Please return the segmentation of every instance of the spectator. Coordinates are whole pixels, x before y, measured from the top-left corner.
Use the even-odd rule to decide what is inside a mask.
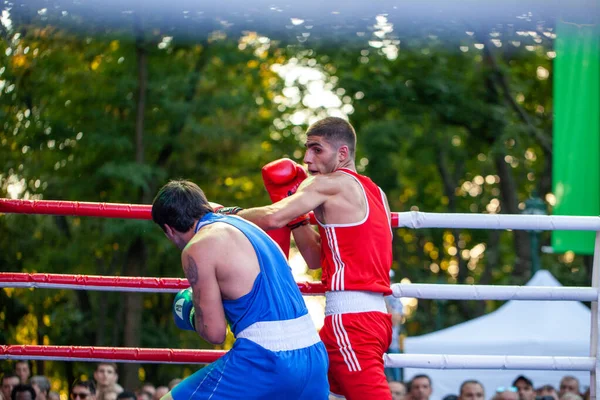
[[[536,395],[533,386],[533,382],[528,378],[520,374],[513,382],[512,386],[517,388],[519,397],[519,400],[535,400]]]
[[[117,366],[115,363],[98,363],[96,369],[94,373],[94,378],[96,385],[96,391],[100,395],[105,391],[113,389],[118,393],[123,391],[122,387],[117,383],[118,379]]]
[[[183,380],[180,378],[175,378],[171,380],[168,385],[169,390],[171,390],[181,382]]]
[[[492,400],[517,400],[519,399],[518,390],[516,387],[512,386],[513,387],[500,387],[496,389],[496,393]]]
[[[36,375],[31,378],[30,382],[36,393],[36,400],[48,400],[48,395],[50,391],[51,385],[49,380],[47,377],[40,375]]]
[[[15,374],[19,377],[21,385],[22,384],[26,384],[28,381],[31,374],[30,366],[29,365],[29,361],[24,360],[20,360],[16,362],[15,367]]]
[[[153,399],[156,391],[155,385],[149,382],[147,382],[143,384],[140,391],[145,392],[146,392],[151,395],[151,399]]]
[[[460,385],[458,400],[484,400],[485,398],[484,388],[480,382],[475,380],[467,380]]]
[[[583,397],[578,394],[571,392],[565,392],[560,398],[560,400],[583,400]]]
[[[389,381],[388,383],[392,396],[392,400],[402,400],[406,397],[407,389],[403,382],[395,381]]]
[[[458,400],[458,396],[451,394],[444,396],[442,400]]]
[[[117,400],[136,400],[136,396],[135,393],[127,391],[122,391],[124,392],[119,393],[117,397]]]
[[[428,400],[432,394],[431,379],[426,375],[421,374],[413,377],[408,386],[408,392],[411,400]]]
[[[136,400],[153,400],[153,396],[149,393],[145,391],[140,391],[137,393]]]
[[[590,387],[588,387],[583,396],[584,400],[590,400]]]
[[[544,385],[538,389],[536,391],[537,396],[549,398],[547,397],[551,397],[554,400],[559,400],[558,394],[555,388],[551,385],[547,384],[548,385]],[[545,400],[550,400],[548,399],[542,399]]]
[[[158,386],[156,389],[154,396],[154,400],[159,400],[165,395],[169,392],[170,389],[166,386]]]
[[[83,381],[76,380],[72,386],[70,396],[71,400],[96,400],[96,387],[93,381],[89,380]]]
[[[117,400],[118,394],[114,384],[112,387],[110,387],[104,391],[100,392],[98,392],[97,396],[97,400]]]
[[[403,306],[399,298],[394,297],[393,294],[385,297],[386,308],[392,319],[392,338],[391,343],[388,349],[388,353],[396,354],[400,353],[400,337],[403,314]],[[402,379],[400,369],[398,368],[386,368],[385,373],[389,380],[395,381],[399,381]],[[390,277],[393,277],[394,272],[390,269]]]
[[[23,384],[18,384],[12,389],[11,396],[11,400],[36,400],[36,395],[35,391],[31,385]]]
[[[12,391],[14,387],[20,383],[20,379],[16,374],[12,373],[8,373],[3,375],[2,380],[2,384],[1,389],[2,397],[6,400],[10,400]]]
[[[580,394],[580,390],[579,383],[578,379],[573,376],[566,375],[562,378],[560,382],[559,391],[558,395],[560,400],[565,393],[571,393]]]
[[[60,394],[54,391],[50,391],[48,395],[48,400],[60,400]]]

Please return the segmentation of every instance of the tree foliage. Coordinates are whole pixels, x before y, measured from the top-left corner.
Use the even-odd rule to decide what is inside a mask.
[[[534,189],[551,200],[552,32],[469,31],[461,37],[425,34],[396,38],[387,34],[382,20],[375,28],[384,34],[338,47],[323,41],[306,45],[281,43],[254,32],[230,38],[215,34],[196,43],[161,32],[110,30],[84,35],[60,26],[16,19],[0,45],[0,112],[3,122],[0,134],[0,197],[133,203],[148,202],[157,189],[169,179],[182,177],[196,181],[214,201],[246,207],[269,202],[260,180],[260,166],[283,155],[302,160],[303,132],[309,122],[326,115],[348,114],[359,135],[357,165],[386,191],[393,211],[518,213]],[[150,222],[67,217],[0,215],[0,260],[4,271],[109,275],[182,276],[178,254]],[[464,230],[395,230],[393,270],[397,281],[449,283],[523,284],[529,276],[530,254],[528,233]],[[0,293],[0,343],[124,346],[125,328],[134,324],[128,317],[134,303],[118,293],[58,290],[3,289]],[[208,345],[192,335],[177,331],[171,322],[170,297],[157,294],[139,296],[140,347],[204,348]],[[410,335],[423,333],[477,316],[498,306],[495,302],[419,302],[406,321]],[[544,255],[543,264],[566,284],[586,284],[590,281],[582,259],[568,255]],[[92,370],[84,363],[37,362],[37,372],[71,380]],[[145,365],[138,378],[163,383],[196,367]]]

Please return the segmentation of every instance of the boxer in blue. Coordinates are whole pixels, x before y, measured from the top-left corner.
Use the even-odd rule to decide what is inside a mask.
[[[236,338],[233,348],[217,361],[201,369],[187,378],[166,395],[161,400],[220,399],[291,399],[326,400],[330,391],[327,379],[328,362],[326,350],[317,333],[283,253],[276,243],[263,231],[253,224],[233,215],[239,208],[223,208],[208,202],[202,190],[191,181],[170,181],[160,189],[152,204],[152,219],[162,228],[169,240],[182,250],[182,266],[191,287],[177,294],[173,307],[174,318],[178,327],[194,331],[214,345],[225,341],[227,321]]]

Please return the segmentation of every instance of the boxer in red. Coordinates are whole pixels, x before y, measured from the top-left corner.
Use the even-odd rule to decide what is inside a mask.
[[[275,161],[262,168],[265,185],[273,200],[283,199],[271,205],[239,211],[238,215],[252,221],[264,229],[273,229],[288,225],[292,230],[297,246],[311,269],[323,268],[322,279],[327,288],[326,297],[325,323],[320,335],[327,348],[330,364],[328,377],[332,394],[352,400],[373,399],[392,399],[384,372],[383,355],[391,343],[391,316],[387,313],[384,296],[391,294],[389,272],[392,262],[392,237],[389,205],[383,191],[368,178],[357,173],[355,165],[356,134],[352,126],[341,118],[328,117],[315,123],[307,131],[306,153],[304,158],[310,177],[305,180],[300,167],[289,159]],[[318,223],[318,233],[307,224],[305,214],[313,210]]]

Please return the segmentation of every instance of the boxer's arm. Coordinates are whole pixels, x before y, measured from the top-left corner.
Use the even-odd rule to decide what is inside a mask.
[[[292,231],[294,238],[294,240],[302,256],[306,262],[309,269],[317,269],[321,268],[321,239],[320,234],[313,229],[310,225],[305,225],[297,228]]]
[[[219,286],[216,277],[216,261],[214,248],[213,238],[206,237],[185,248],[182,254],[182,263],[185,275],[189,282],[193,292],[193,301],[195,309],[195,325],[197,333],[210,343],[219,344],[225,340],[227,326]]]
[[[340,184],[337,179],[326,175],[319,175],[308,179],[303,182],[296,193],[276,203],[266,206],[247,209],[240,211],[237,215],[242,217],[254,223],[265,230],[281,228],[300,215],[305,214],[315,209],[327,201],[327,199],[339,193],[341,189]]]

